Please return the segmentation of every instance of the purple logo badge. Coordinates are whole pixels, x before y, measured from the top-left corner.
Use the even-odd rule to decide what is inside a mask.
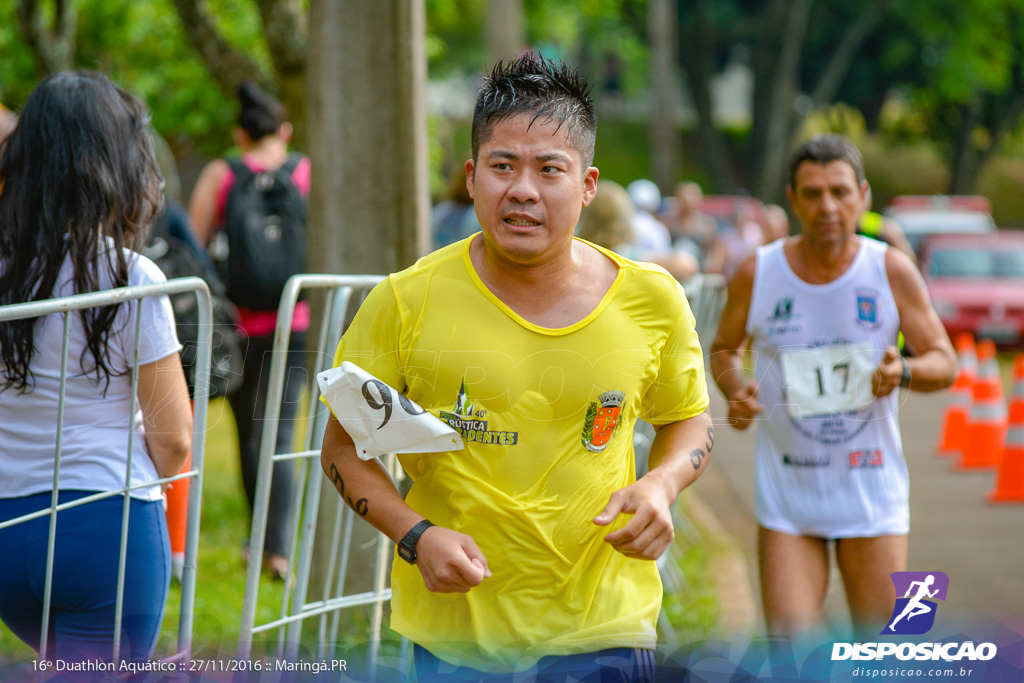
[[[949,576],[943,572],[895,572],[890,575],[894,585],[897,599],[890,622],[882,631],[882,635],[896,634],[909,635],[922,635],[932,628],[935,619],[937,606],[933,599],[945,600],[949,585]]]

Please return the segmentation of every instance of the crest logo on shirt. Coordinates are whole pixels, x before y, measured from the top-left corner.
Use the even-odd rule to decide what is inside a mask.
[[[878,293],[872,290],[862,289],[856,291],[857,303],[857,321],[862,327],[873,328],[879,324],[878,311]]]
[[[623,391],[609,391],[600,394],[597,401],[591,402],[588,407],[583,426],[582,443],[587,450],[597,453],[603,451],[611,440],[617,425],[625,395]]]
[[[464,378],[451,411],[439,411],[439,418],[457,431],[467,443],[477,443],[491,445],[518,445],[518,432],[489,430],[486,418],[488,411],[473,404],[468,398]]]

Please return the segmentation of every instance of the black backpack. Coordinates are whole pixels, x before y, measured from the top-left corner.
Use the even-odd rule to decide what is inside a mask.
[[[226,159],[235,175],[235,181],[226,201],[223,230],[227,240],[227,249],[218,265],[230,299],[238,306],[261,311],[276,311],[287,279],[305,271],[306,201],[292,180],[292,174],[303,156],[291,153],[287,162],[276,171],[255,173],[238,158]]]
[[[196,275],[207,282],[212,296],[213,320],[209,398],[224,396],[238,388],[242,381],[243,356],[237,324],[237,311],[226,295],[223,285],[205,256],[189,238],[187,218],[179,207],[168,203],[164,213],[155,222],[149,243],[142,253],[153,261],[169,279]],[[169,295],[175,318],[177,335],[182,347],[180,355],[188,386],[190,398],[194,398],[199,317],[196,295],[192,292]]]

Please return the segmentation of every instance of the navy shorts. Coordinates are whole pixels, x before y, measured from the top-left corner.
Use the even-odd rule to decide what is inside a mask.
[[[68,661],[112,660],[123,498],[115,496],[58,512],[46,658]],[[167,527],[162,501],[130,500],[120,659],[149,659],[156,644],[169,587],[170,553]],[[0,530],[0,618],[16,636],[38,651],[40,644],[50,515]],[[0,522],[49,507],[52,495],[48,492],[19,498],[0,498]],[[87,491],[61,491],[58,498],[61,504],[93,494]]]
[[[615,648],[586,653],[563,656],[549,656],[541,658],[531,670],[506,674],[491,674],[467,667],[457,667],[441,660],[419,645],[414,645],[414,659],[417,681],[421,683],[484,681],[488,683],[521,683],[525,681],[540,683],[564,683],[568,681],[578,681],[582,683],[654,683],[654,651],[649,649],[627,648]]]

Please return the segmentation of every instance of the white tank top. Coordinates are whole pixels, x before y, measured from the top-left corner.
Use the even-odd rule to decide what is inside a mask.
[[[909,531],[908,476],[902,452],[897,413],[899,391],[877,400],[870,393],[870,379],[887,346],[896,345],[900,321],[885,269],[885,244],[861,238],[859,250],[848,270],[829,284],[810,284],[799,278],[788,264],[781,239],[758,249],[752,297],[745,330],[752,340],[759,399],[765,409],[756,425],[756,512],[761,526],[786,533],[831,538],[904,534]]]

